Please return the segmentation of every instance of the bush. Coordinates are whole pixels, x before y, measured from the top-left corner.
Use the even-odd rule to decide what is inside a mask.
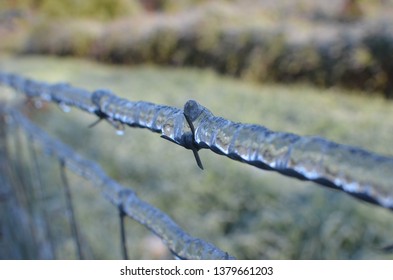
[[[94,22],[78,20],[76,21],[68,22],[61,21],[49,25],[45,23],[38,24],[33,30],[31,34],[27,40],[23,51],[29,53],[44,53],[58,55],[65,55],[86,56],[90,54],[95,41],[100,33],[100,25]]]
[[[210,68],[220,73],[259,82],[270,81],[290,82],[305,81],[326,87],[341,86],[352,88],[360,88],[368,92],[383,92],[387,98],[393,98],[393,67],[392,63],[393,35],[377,26],[373,22],[365,20],[354,24],[345,24],[338,22],[325,23],[318,29],[305,29],[306,36],[302,35],[302,25],[286,28],[269,23],[269,15],[256,13],[250,16],[250,20],[231,6],[214,4],[172,15],[161,14],[154,16],[118,20],[92,29],[92,23],[77,21],[55,23],[51,21],[34,28],[23,52],[77,55],[89,56],[105,62],[131,64],[145,63]]]

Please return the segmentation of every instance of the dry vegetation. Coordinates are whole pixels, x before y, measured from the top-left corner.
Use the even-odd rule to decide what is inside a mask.
[[[349,88],[356,88],[370,93],[381,92],[388,98],[393,98],[393,34],[391,33],[393,22],[390,16],[393,10],[393,1],[360,1],[338,0],[326,2],[304,0],[288,1],[141,1],[144,5],[132,1],[133,7],[116,10],[105,17],[101,15],[107,1],[96,2],[97,11],[87,9],[88,13],[81,9],[79,14],[69,7],[62,7],[62,2],[46,0],[42,2],[36,14],[28,19],[29,27],[24,26],[21,30],[25,30],[24,39],[16,38],[14,32],[9,33],[10,39],[2,41],[3,49],[12,48],[12,38],[19,53],[30,53],[80,56],[92,58],[111,63],[132,64],[151,63],[163,65],[188,66],[210,68],[220,73],[260,82],[270,81],[287,82],[307,81],[325,87],[340,85]],[[52,10],[62,9],[67,12],[60,15]],[[121,8],[127,1],[115,1]],[[55,7],[48,8],[45,2],[52,3]],[[16,18],[14,24],[22,24]],[[128,11],[126,16],[119,11]]]

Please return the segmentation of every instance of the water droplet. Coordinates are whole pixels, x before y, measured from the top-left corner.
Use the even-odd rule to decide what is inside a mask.
[[[39,99],[35,99],[33,102],[34,107],[37,109],[41,109],[43,106],[43,104],[41,100]]]
[[[71,110],[71,108],[67,105],[63,103],[59,103],[59,106],[62,111],[66,113],[70,112]]]
[[[123,136],[125,132],[124,131],[123,129],[118,129],[117,131],[116,129],[116,134],[120,136]]]
[[[46,94],[45,92],[41,94],[41,98],[46,101],[51,101],[51,95],[47,93]]]

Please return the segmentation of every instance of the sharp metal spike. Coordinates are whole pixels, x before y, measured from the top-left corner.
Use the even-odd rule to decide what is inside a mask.
[[[193,152],[195,159],[199,168],[202,168],[200,169],[204,170],[201,160],[199,156],[197,146],[195,142],[195,129],[193,124],[189,116],[185,113],[184,114],[185,118],[190,128],[192,133],[192,137],[193,141],[192,142],[191,147],[190,147]]]
[[[98,119],[89,125],[88,128],[91,128],[95,126],[103,120],[103,118],[100,118]]]

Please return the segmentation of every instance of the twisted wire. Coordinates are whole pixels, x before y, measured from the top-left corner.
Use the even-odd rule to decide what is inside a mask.
[[[183,110],[178,108],[141,101],[135,102],[118,97],[108,90],[97,90],[92,93],[63,83],[51,84],[30,80],[14,74],[0,73],[0,83],[9,86],[31,98],[37,98],[64,106],[73,106],[107,120],[117,128],[124,125],[145,128],[158,133],[164,138],[193,151],[199,165],[202,169],[202,164],[197,154],[198,150],[204,148],[238,161],[255,166],[261,169],[276,171],[284,175],[315,182],[320,185],[340,190],[357,198],[388,209],[393,210],[393,157],[380,155],[357,147],[339,144],[317,136],[300,136],[290,133],[273,131],[261,125],[239,123],[215,116],[206,108],[195,101],[191,100],[186,103]]]
[[[57,159],[67,168],[77,174],[93,182],[110,202],[122,210],[124,214],[130,217],[146,227],[160,238],[167,246],[173,254],[182,259],[233,259],[233,257],[224,252],[210,243],[198,238],[193,237],[187,233],[178,225],[165,213],[144,201],[139,198],[132,189],[123,186],[111,178],[103,171],[99,165],[94,162],[84,158],[69,147],[63,143],[51,137],[37,126],[32,123],[20,113],[14,109],[10,108],[1,108],[0,113],[11,117],[13,122],[19,126],[28,136],[33,141],[37,143],[41,146],[45,153]]]

